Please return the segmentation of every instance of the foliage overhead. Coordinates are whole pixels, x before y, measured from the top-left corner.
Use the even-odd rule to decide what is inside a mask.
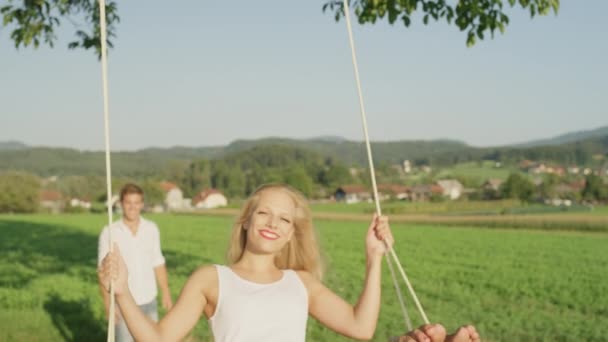
[[[56,32],[62,22],[69,21],[77,28],[75,33],[76,39],[68,44],[69,49],[80,48],[88,49],[94,48],[97,55],[101,56],[101,32],[99,20],[99,2],[88,0],[26,0],[22,1],[8,0],[7,4],[0,7],[0,13],[3,19],[3,26],[13,25],[10,37],[13,41],[16,48],[32,46],[36,48],[42,43],[53,47],[57,39]],[[113,47],[111,39],[116,37],[116,24],[120,21],[116,2],[109,0],[105,4],[107,35],[107,47]]]
[[[407,28],[411,24],[414,13],[419,12],[422,16],[422,21],[426,26],[431,19],[436,21],[445,20],[449,24],[453,23],[462,31],[467,31],[467,47],[475,44],[477,39],[483,40],[488,32],[492,37],[497,29],[503,34],[509,22],[509,18],[505,12],[505,5],[512,7],[518,5],[523,9],[528,10],[531,17],[538,15],[547,15],[552,11],[557,14],[559,8],[560,0],[460,0],[453,4],[446,0],[351,0],[349,6],[353,8],[360,24],[373,23],[386,18],[391,25],[400,20]],[[342,0],[331,0],[324,4],[323,11],[332,11],[335,18],[338,22],[344,15],[344,4]]]
[[[473,46],[477,39],[482,40],[488,33],[493,37],[495,31],[504,32],[509,22],[509,18],[505,12],[505,7],[514,7],[518,5],[523,9],[529,11],[531,17],[548,14],[552,11],[557,14],[561,0],[460,0],[455,3],[445,0],[352,0],[350,4],[360,24],[374,23],[385,18],[392,24],[399,21],[409,28],[413,15],[417,12],[421,13],[423,24],[428,24],[431,19],[437,21],[444,20],[449,24],[454,24],[462,31],[467,31],[467,46]],[[101,49],[100,44],[99,4],[98,0],[7,0],[6,4],[0,7],[4,27],[13,26],[10,35],[16,48],[32,46],[36,48],[43,44],[53,47],[57,39],[56,32],[61,23],[67,21],[72,23],[76,28],[76,39],[68,44],[69,49],[80,48],[89,49],[93,48],[99,57]],[[105,5],[107,29],[107,43],[109,47],[113,46],[111,39],[116,37],[116,25],[120,20],[116,1],[108,0]],[[344,16],[343,0],[330,0],[323,5],[323,11],[331,11],[337,21]]]

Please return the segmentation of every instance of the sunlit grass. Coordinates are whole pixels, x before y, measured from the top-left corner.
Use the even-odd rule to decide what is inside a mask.
[[[393,228],[397,243],[395,248],[430,319],[443,322],[450,330],[463,323],[474,323],[488,341],[552,341],[563,340],[604,341],[608,322],[608,283],[605,278],[608,273],[607,233],[556,232],[455,227],[418,226],[395,223]],[[106,325],[96,283],[95,266],[97,247],[97,235],[105,221],[105,216],[85,215],[41,216],[0,216],[0,318],[0,341],[17,341],[104,340]],[[201,264],[223,263],[232,221],[231,217],[185,216],[160,215],[152,217],[160,225],[163,247],[169,270],[171,288],[175,298],[191,271]],[[320,221],[317,225],[329,267],[325,280],[328,286],[351,302],[355,303],[363,281],[364,263],[363,237],[367,224],[359,222]],[[383,282],[383,301],[380,320],[375,340],[380,341],[405,329],[389,274],[385,267]],[[347,340],[324,328],[310,319],[308,341],[334,341]],[[203,318],[193,333],[194,340],[210,340],[207,324]],[[422,322],[409,301],[409,312],[418,325]]]

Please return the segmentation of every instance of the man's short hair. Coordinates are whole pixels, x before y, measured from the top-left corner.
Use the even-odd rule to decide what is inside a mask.
[[[121,203],[123,201],[125,196],[131,194],[137,194],[141,195],[143,200],[144,194],[142,188],[135,184],[131,183],[127,183],[121,188],[120,193],[120,199]]]

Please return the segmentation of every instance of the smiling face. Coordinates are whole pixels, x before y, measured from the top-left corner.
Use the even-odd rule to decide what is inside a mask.
[[[143,200],[143,196],[137,193],[129,193],[124,196],[121,203],[123,211],[123,217],[128,221],[135,221],[139,220],[141,212],[143,208],[144,204]]]
[[[253,253],[260,254],[278,254],[293,236],[295,230],[296,206],[293,200],[284,190],[276,188],[271,188],[265,190],[261,193],[257,204],[251,214],[250,218],[243,228],[247,230],[247,238],[246,249]]]
[[[275,266],[281,269],[305,270],[309,272],[318,279],[321,279],[323,272],[323,264],[309,206],[305,197],[298,191],[286,185],[280,184],[265,184],[256,189],[244,203],[240,214],[233,226],[227,257],[228,266],[240,262],[246,253],[252,253],[274,255]]]

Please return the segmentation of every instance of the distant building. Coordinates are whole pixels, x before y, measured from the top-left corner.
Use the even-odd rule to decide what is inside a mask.
[[[519,163],[519,168],[524,171],[527,171],[536,164],[535,162],[528,160],[524,160]]]
[[[183,194],[181,190],[176,184],[167,181],[163,181],[160,185],[161,189],[165,192],[165,198],[164,203],[168,210],[179,210],[183,208]]]
[[[488,179],[483,183],[481,187],[482,191],[482,195],[483,199],[490,200],[494,200],[500,198],[500,189],[501,185],[505,182],[501,179]]]
[[[440,180],[436,182],[438,186],[442,188],[442,194],[452,200],[460,198],[463,192],[464,188],[462,184],[459,181],[451,179],[447,179],[445,180]]]
[[[228,200],[221,191],[214,189],[208,189],[197,194],[192,200],[192,207],[199,209],[208,209],[227,206]]]
[[[490,191],[499,191],[500,187],[504,181],[501,179],[487,179],[482,185],[482,189]]]
[[[576,198],[580,193],[584,187],[580,185],[580,181],[579,182],[567,184],[565,183],[558,184],[553,187],[553,191],[555,194],[555,198],[566,199]]]
[[[410,187],[410,200],[415,201],[429,201],[435,195],[440,195],[443,193],[443,189],[439,186],[434,184],[421,184]]]
[[[52,190],[42,190],[39,195],[39,203],[41,208],[47,211],[55,214],[59,213],[63,210],[64,206],[63,196],[60,192]]]
[[[536,174],[541,174],[547,172],[547,168],[544,163],[540,163],[532,167],[528,170],[529,173]]]
[[[368,201],[372,199],[372,194],[361,185],[344,185],[335,190],[334,197],[337,201],[343,201],[349,204],[364,201]]]
[[[403,169],[404,173],[408,174],[411,173],[412,169],[411,162],[409,160],[405,160],[403,163]]]
[[[70,207],[76,208],[80,208],[87,209],[87,210],[91,209],[92,204],[91,203],[88,199],[72,198],[69,202]]]
[[[430,166],[426,165],[422,165],[420,168],[422,172],[427,173],[427,174],[432,172],[432,168]]]
[[[572,165],[568,167],[567,170],[569,174],[579,174],[580,170],[580,168],[579,167],[575,165]]]
[[[378,184],[378,191],[385,196],[379,195],[380,199],[387,199],[392,198],[400,200],[405,200],[409,199],[410,195],[410,188],[404,185],[396,184]]]

